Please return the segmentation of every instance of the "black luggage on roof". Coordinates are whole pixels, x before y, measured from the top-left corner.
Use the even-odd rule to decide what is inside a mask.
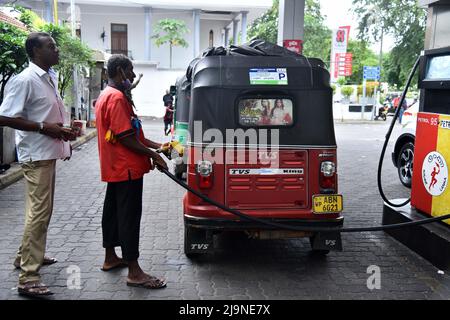
[[[320,59],[308,58],[290,51],[282,47],[259,40],[255,40],[247,44],[237,47],[232,46],[228,48],[210,48],[203,53],[203,57],[195,59],[190,65],[186,73],[187,81],[191,83],[191,97],[189,121],[189,127],[191,139],[201,140],[203,135],[193,135],[194,121],[201,121],[203,132],[209,129],[219,129],[225,138],[227,129],[248,128],[240,125],[238,121],[238,103],[240,99],[249,98],[261,99],[266,98],[286,98],[292,101],[294,108],[294,121],[291,127],[283,127],[279,132],[279,145],[284,146],[305,146],[336,147],[332,111],[332,90],[329,82],[330,76],[323,63]],[[257,72],[263,70],[286,70],[286,83],[273,85],[261,84],[251,84],[250,72]],[[203,143],[203,141],[190,141],[196,143]],[[274,128],[267,128],[269,131]]]

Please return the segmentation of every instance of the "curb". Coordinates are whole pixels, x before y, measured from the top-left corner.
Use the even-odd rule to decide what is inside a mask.
[[[12,163],[11,168],[7,170],[5,174],[0,175],[0,190],[3,189],[20,180],[23,176],[22,170],[20,164],[16,163]],[[87,132],[87,134],[80,137],[75,141],[71,143],[73,149],[74,149],[87,142],[93,138],[97,136],[97,131],[98,130],[94,129]]]
[[[91,130],[84,135],[80,137],[75,141],[71,143],[73,149],[74,149],[87,142],[93,138],[97,136],[97,131],[98,130],[94,129],[92,130]]]
[[[347,120],[335,119],[332,121],[336,124],[381,124],[390,123],[389,118],[387,121],[375,120]]]

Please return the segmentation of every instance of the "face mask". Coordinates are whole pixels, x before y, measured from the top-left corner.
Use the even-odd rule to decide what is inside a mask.
[[[132,84],[129,80],[125,75],[125,74],[121,68],[120,71],[123,79],[121,84],[122,84],[123,89],[126,90],[130,90],[130,89],[132,85]]]
[[[125,90],[129,90],[130,89],[132,85],[130,81],[128,80],[130,79],[124,79],[126,80],[122,81],[122,85]]]

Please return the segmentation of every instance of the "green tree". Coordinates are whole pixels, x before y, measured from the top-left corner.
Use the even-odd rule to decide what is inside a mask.
[[[27,34],[26,32],[16,27],[0,21],[0,104],[3,100],[4,90],[7,83],[13,75],[20,73],[25,67],[27,63],[27,57],[24,45]]]
[[[341,89],[341,93],[346,99],[350,99],[348,98],[353,94],[354,90],[355,89],[351,86],[343,86]]]
[[[370,82],[366,84],[366,97],[370,97],[374,95],[376,86],[374,83],[375,82]],[[363,85],[358,85],[357,88],[357,94],[358,96],[362,96],[363,94]]]
[[[346,78],[346,84],[357,84],[363,82],[363,66],[378,66],[378,58],[376,54],[368,47],[368,43],[366,41],[350,40],[349,39],[347,51],[348,52],[352,53],[352,75]]]
[[[392,86],[396,86],[400,87],[401,85],[400,77],[401,69],[400,65],[396,64],[394,64],[394,62],[392,58],[391,52],[384,54],[383,63],[383,68],[385,76],[382,78],[389,83],[388,84]]]
[[[248,36],[250,40],[255,38],[262,39],[269,42],[273,43],[277,43],[278,28],[279,4],[279,0],[274,0],[271,8],[260,17],[254,20],[248,30]]]
[[[158,21],[157,25],[155,26],[155,30],[156,34],[151,37],[155,39],[155,44],[159,47],[167,43],[169,44],[170,52],[170,68],[172,68],[172,48],[175,46],[188,47],[188,43],[184,40],[183,35],[189,32],[186,26],[184,21],[180,20],[172,19],[163,19]],[[164,33],[162,35],[159,33]]]
[[[304,27],[304,35],[303,54],[308,57],[312,57],[319,58],[327,63],[330,61],[331,41],[331,31],[324,23],[324,18],[321,13],[321,8],[318,0],[306,0],[305,4]]]
[[[389,84],[399,83],[403,84],[406,80],[410,69],[423,48],[425,31],[426,12],[425,9],[419,7],[416,0],[353,0],[353,11],[359,18],[359,39],[380,41],[382,34],[389,34],[393,36],[395,40],[395,45],[388,58],[392,60],[386,65],[383,61],[383,66],[392,67],[384,73],[388,81],[396,81]]]
[[[306,56],[319,58],[326,62],[330,60],[329,58],[331,46],[331,32],[324,24],[324,19],[321,14],[320,9],[320,4],[318,0],[306,0],[305,5],[304,30],[303,49],[303,54]],[[278,10],[279,4],[279,0],[274,0],[271,8],[264,14],[253,22],[248,31],[249,39],[259,38],[273,43],[277,43],[278,27],[278,18],[279,14]]]
[[[346,84],[346,80],[345,77],[339,77],[337,80],[337,84],[341,87],[345,85]]]
[[[33,31],[37,30],[41,28],[47,23],[34,12],[28,9],[26,9],[20,6],[15,6],[15,9],[22,13],[21,14],[19,18],[20,21],[27,26],[28,30]]]
[[[61,97],[64,98],[66,90],[69,86],[73,84],[73,73],[74,67],[79,69],[92,67],[94,63],[92,59],[92,50],[77,38],[72,37],[70,29],[65,26],[60,26],[52,24],[47,24],[42,27],[41,31],[49,33],[54,39],[59,49],[59,64],[54,67],[57,72],[58,70],[58,87]]]

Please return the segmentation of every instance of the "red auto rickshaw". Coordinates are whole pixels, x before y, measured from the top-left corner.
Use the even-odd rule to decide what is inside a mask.
[[[191,95],[189,121],[187,184],[210,199],[259,220],[248,221],[208,203],[188,191],[184,197],[183,202],[185,233],[184,242],[185,255],[191,257],[214,250],[214,235],[223,231],[232,230],[245,231],[251,238],[266,239],[310,237],[313,252],[325,254],[332,250],[342,250],[340,232],[313,232],[313,227],[330,228],[343,226],[342,196],[338,194],[337,157],[332,111],[332,91],[329,81],[330,77],[321,60],[305,57],[291,52],[281,47],[261,41],[255,41],[248,45],[220,51],[217,55],[213,52],[198,60],[193,69],[188,72],[191,83]],[[265,224],[269,221],[281,224],[289,228],[279,228]],[[290,227],[303,227],[303,231],[297,231]]]

